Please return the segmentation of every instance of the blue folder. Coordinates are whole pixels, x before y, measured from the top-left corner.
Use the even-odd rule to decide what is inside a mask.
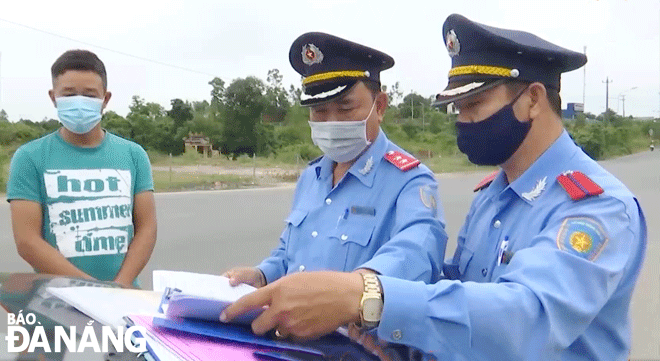
[[[160,327],[217,338],[219,339],[241,343],[266,347],[286,351],[292,351],[323,357],[324,353],[314,348],[283,341],[274,340],[253,334],[249,326],[238,325],[189,319],[169,319],[153,317],[153,326]]]
[[[263,360],[299,361],[304,360],[345,360],[378,361],[378,358],[357,344],[352,342],[347,338],[337,333],[327,335],[317,340],[299,344],[286,341],[280,341],[253,334],[249,326],[230,324],[189,319],[169,319],[154,317],[153,322],[154,326],[207,336],[229,341],[260,346],[270,348],[275,351],[263,351],[255,352],[254,355]]]

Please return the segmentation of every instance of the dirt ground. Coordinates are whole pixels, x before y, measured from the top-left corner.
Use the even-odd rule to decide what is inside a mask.
[[[259,178],[277,178],[285,181],[290,180],[292,176],[298,176],[305,168],[297,169],[286,169],[275,167],[260,168],[244,167],[229,167],[205,165],[192,165],[190,166],[172,166],[172,171],[178,173],[201,174],[227,174],[245,177],[255,176]],[[435,176],[439,179],[451,178],[467,174],[466,172],[455,172],[453,173],[436,173]],[[153,166],[153,171],[170,171],[170,166]],[[474,170],[484,172],[484,169]]]

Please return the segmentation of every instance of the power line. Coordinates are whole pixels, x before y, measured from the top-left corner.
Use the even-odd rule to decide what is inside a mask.
[[[83,44],[111,52],[156,64],[190,72],[217,78],[217,75],[168,63],[163,62],[156,60],[143,57],[112,49],[73,38],[37,28],[27,25],[5,19],[0,18],[0,21],[32,30],[52,36]]]

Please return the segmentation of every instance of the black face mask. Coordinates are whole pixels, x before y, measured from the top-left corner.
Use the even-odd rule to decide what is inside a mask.
[[[475,164],[482,165],[500,165],[509,159],[520,146],[531,128],[531,121],[521,122],[516,118],[513,109],[513,104],[518,100],[519,94],[513,101],[483,121],[471,123],[463,122],[455,122],[457,134],[457,144],[460,151],[467,155],[470,161]]]

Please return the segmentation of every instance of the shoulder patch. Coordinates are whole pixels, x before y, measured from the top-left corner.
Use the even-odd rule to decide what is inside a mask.
[[[432,210],[434,218],[437,218],[437,202],[434,191],[430,185],[424,185],[419,188],[420,192],[420,198],[424,206]]]
[[[402,171],[407,171],[416,167],[420,164],[419,160],[411,156],[402,153],[397,151],[387,151],[384,157],[387,160]]]
[[[608,241],[607,236],[601,224],[597,221],[591,218],[585,217],[573,217],[565,219],[561,226],[557,236],[557,247],[561,250],[586,259],[593,262],[599,255],[604,248]]]
[[[320,156],[313,160],[308,163],[308,165],[312,165],[319,162],[323,157],[323,155]]]
[[[472,191],[477,192],[488,187],[492,182],[495,178],[499,172],[499,170],[496,170],[487,176],[478,183]]]
[[[557,177],[557,180],[573,200],[580,200],[590,196],[595,196],[603,193],[603,189],[584,174],[578,171],[568,171],[561,174]]]

